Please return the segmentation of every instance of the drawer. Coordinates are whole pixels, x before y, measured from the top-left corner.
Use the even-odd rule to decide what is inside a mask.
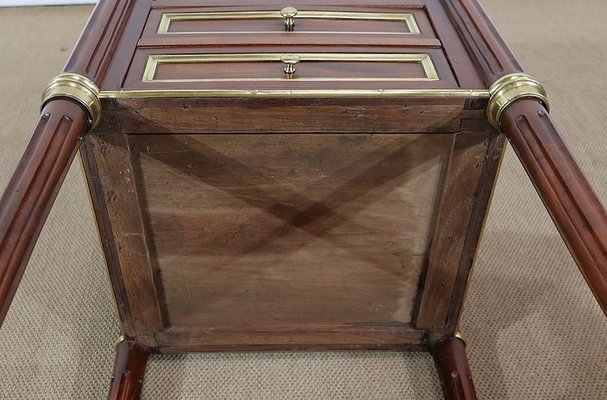
[[[331,47],[331,52],[310,51],[309,47],[275,47],[268,51],[232,52],[217,53],[208,48],[190,49],[140,49],[136,54],[125,84],[125,89],[189,89],[214,91],[245,90],[283,90],[287,91],[308,90],[393,90],[417,88],[425,89],[440,88],[458,88],[457,83],[441,50],[428,48],[404,49],[397,53],[370,52],[354,52],[357,48],[335,50]]]
[[[189,7],[152,9],[142,37],[139,43],[140,47],[166,45],[235,45],[244,43],[259,44],[314,44],[333,45],[342,44],[439,46],[440,42],[436,38],[424,8],[418,7],[377,8],[327,5],[319,6],[306,5],[284,7],[280,4],[250,7]]]

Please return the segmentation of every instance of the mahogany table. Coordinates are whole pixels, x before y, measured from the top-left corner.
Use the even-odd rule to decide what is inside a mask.
[[[54,78],[43,93],[41,117],[21,161],[0,202],[0,322],[4,319],[39,233],[76,151],[80,149],[124,335],[119,340],[109,399],[138,399],[149,354],[217,351],[326,350],[377,350],[430,351],[434,356],[446,399],[476,399],[463,341],[457,329],[467,283],[506,139],[511,143],[603,311],[607,311],[607,214],[550,120],[547,95],[541,83],[524,73],[476,0],[302,0],[292,3],[274,0],[100,0],[62,74]]]

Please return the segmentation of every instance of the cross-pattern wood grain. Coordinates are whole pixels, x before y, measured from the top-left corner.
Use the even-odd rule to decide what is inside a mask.
[[[153,261],[160,279],[165,324],[172,328],[258,327],[263,326],[390,325],[406,326],[410,322],[435,210],[453,139],[452,135],[167,135],[149,136],[136,135],[130,138],[136,169],[137,185],[148,228]]]

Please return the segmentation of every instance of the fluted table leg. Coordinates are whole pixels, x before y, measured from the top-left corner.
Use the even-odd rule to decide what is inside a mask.
[[[607,213],[594,191],[559,134],[544,106],[534,99],[521,99],[516,101],[505,110],[502,117],[502,130],[510,140],[513,148],[523,165],[567,246],[603,311],[607,316]]]
[[[54,99],[43,108],[40,118],[24,154],[0,201],[0,326],[4,320],[36,241],[66,174],[78,148],[79,139],[87,132],[89,116],[86,110],[77,102],[66,99]]]

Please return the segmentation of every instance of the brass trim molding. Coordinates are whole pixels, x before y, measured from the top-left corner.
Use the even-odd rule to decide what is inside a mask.
[[[247,62],[283,62],[284,53],[253,53],[251,54],[181,54],[159,55],[149,55],[142,77],[142,82],[184,83],[189,82],[248,82],[281,81],[285,79],[282,75],[275,78],[212,78],[170,79],[154,79],[159,64],[182,63],[194,64],[199,63],[224,63]],[[418,63],[422,66],[425,76],[424,78],[399,77],[375,78],[330,77],[326,78],[321,77],[309,78],[297,78],[298,81],[436,81],[440,79],[437,71],[430,55],[425,53],[413,54],[391,54],[327,53],[301,53],[296,55],[301,63],[308,61],[372,62],[391,62]]]
[[[505,110],[515,101],[522,98],[535,98],[539,100],[543,103],[547,110],[549,110],[549,104],[544,87],[536,80],[527,74],[521,73],[513,73],[500,78],[489,88],[490,98],[487,109],[487,117],[489,122],[499,130],[501,126],[501,118]]]
[[[408,32],[359,32],[337,31],[298,31],[298,33],[314,33],[319,34],[323,33],[342,34],[384,34],[388,35],[401,34],[420,34],[421,32],[414,15],[410,13],[386,13],[352,12],[310,11],[303,11],[297,10],[297,19],[318,19],[369,20],[392,21],[403,21],[407,27]],[[207,34],[219,32],[190,31],[182,32],[170,32],[170,25],[175,21],[220,20],[233,19],[237,20],[242,19],[277,19],[284,20],[284,15],[282,15],[280,9],[276,11],[247,11],[225,12],[194,12],[172,13],[164,13],[161,18],[157,32],[159,34]],[[228,32],[222,31],[221,34],[231,33],[235,34],[254,33],[273,33],[284,34],[284,30],[277,30],[275,31],[260,31],[256,32],[240,31]]]
[[[101,113],[100,92],[96,85],[88,77],[73,73],[62,73],[53,78],[42,93],[42,108],[50,101],[55,98],[69,98],[74,100],[81,104],[87,111],[89,115],[89,121],[90,129],[94,128],[99,122],[101,118]]]
[[[215,90],[193,89],[171,90],[156,89],[152,90],[144,89],[129,89],[114,91],[100,91],[100,99],[131,99],[154,98],[214,98],[229,97],[266,98],[343,98],[347,97],[356,98],[381,97],[412,98],[489,98],[489,91],[480,89],[416,89],[384,90],[380,89],[372,90],[339,89],[333,90]]]

